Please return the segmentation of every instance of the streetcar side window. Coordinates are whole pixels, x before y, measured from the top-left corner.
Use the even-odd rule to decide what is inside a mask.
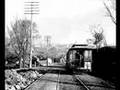
[[[92,59],[92,51],[90,50],[85,50],[84,53],[84,60],[87,61],[91,61]]]

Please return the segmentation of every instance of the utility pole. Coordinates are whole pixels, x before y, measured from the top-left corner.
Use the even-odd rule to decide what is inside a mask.
[[[50,46],[51,38],[52,37],[48,35],[44,37],[45,43],[46,41],[47,53],[47,67],[48,65],[48,61],[49,56],[48,52],[49,54],[48,50]]]
[[[39,11],[39,2],[34,2],[30,1],[32,2],[24,2],[25,6],[24,10],[25,8],[24,14],[27,14],[31,16],[31,20],[30,33],[30,43],[31,41],[30,48],[30,62],[29,65],[31,69],[32,67],[32,31],[33,27],[32,29],[32,23],[33,15],[38,14],[40,13],[38,13]]]
[[[48,35],[44,37],[44,38],[46,42],[46,46],[49,47],[51,44],[51,36]]]

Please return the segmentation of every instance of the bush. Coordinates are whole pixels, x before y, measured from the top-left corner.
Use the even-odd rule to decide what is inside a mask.
[[[24,88],[32,82],[38,77],[41,75],[36,71],[28,70],[30,71],[27,70],[23,72],[24,71],[22,71],[18,73],[17,74],[16,70],[5,70],[5,90],[20,90]]]

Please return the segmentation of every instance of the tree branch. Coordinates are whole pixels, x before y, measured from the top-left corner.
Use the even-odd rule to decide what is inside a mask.
[[[109,16],[114,24],[116,24],[115,16],[114,18],[110,9],[109,9],[105,2],[104,1],[104,5],[105,7],[108,12]]]

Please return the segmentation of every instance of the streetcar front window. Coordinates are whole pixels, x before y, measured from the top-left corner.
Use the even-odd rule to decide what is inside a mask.
[[[83,57],[82,56],[78,50],[71,50],[69,53],[69,59],[70,61],[79,60]]]

